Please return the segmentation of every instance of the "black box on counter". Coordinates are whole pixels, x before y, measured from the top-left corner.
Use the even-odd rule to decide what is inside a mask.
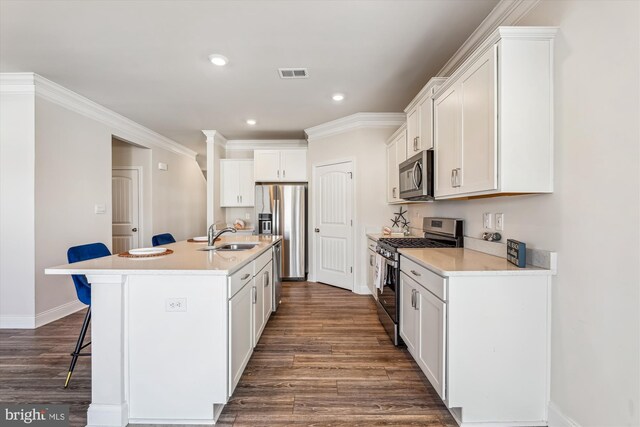
[[[512,239],[507,239],[507,260],[511,263],[523,269],[526,265],[526,244]]]

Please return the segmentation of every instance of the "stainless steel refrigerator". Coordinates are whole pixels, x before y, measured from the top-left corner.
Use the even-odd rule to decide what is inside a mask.
[[[283,235],[282,250],[282,267],[281,271],[282,279],[289,280],[306,280],[307,262],[307,184],[257,184],[255,188],[255,222],[258,226],[258,233],[271,231],[269,234]]]

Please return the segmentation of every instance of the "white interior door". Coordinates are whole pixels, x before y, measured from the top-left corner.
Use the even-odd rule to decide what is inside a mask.
[[[352,161],[334,164],[314,167],[314,172],[315,238],[314,262],[317,281],[351,290],[353,286],[353,225],[352,221],[353,205],[353,168]]]
[[[139,213],[140,188],[139,185],[139,171],[136,169],[113,169],[112,174],[112,249],[113,253],[121,253],[140,246]]]

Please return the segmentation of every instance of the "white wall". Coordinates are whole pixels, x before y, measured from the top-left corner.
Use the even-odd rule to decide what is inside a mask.
[[[0,327],[34,327],[54,320],[80,308],[70,276],[44,276],[44,268],[67,263],[66,252],[70,246],[99,241],[111,246],[111,180],[113,136],[141,145],[148,144],[149,131],[107,112],[100,112],[106,119],[94,118],[77,111],[78,104],[94,112],[103,108],[91,105],[89,100],[78,100],[77,94],[63,93],[62,105],[40,95],[37,84],[30,86],[31,96],[8,94],[5,86],[2,91],[1,149],[2,161],[0,196],[2,234],[0,260],[1,270]],[[151,234],[170,230],[178,240],[203,234],[205,229],[205,180],[195,158],[151,146],[151,161],[168,163],[169,171],[151,171],[153,201]],[[95,204],[105,204],[106,214],[94,214]],[[113,123],[124,124],[128,129],[117,128]],[[74,106],[68,108],[64,102]]]
[[[7,93],[0,90],[0,258],[0,327],[33,327],[35,311],[34,262],[35,242],[34,217],[34,199],[28,195],[33,194],[35,158],[35,131],[34,122],[35,96],[32,88],[22,93]]]
[[[551,402],[550,426],[559,426],[571,419],[580,426],[640,426],[640,347],[640,272],[640,202],[639,148],[640,86],[640,3],[633,1],[550,1],[541,1],[519,25],[559,26],[560,30],[555,43],[555,193],[548,195],[507,197],[469,201],[448,201],[409,206],[412,222],[423,216],[439,215],[465,218],[466,235],[479,237],[482,232],[482,212],[505,213],[504,239],[513,238],[524,241],[529,246],[557,251],[559,255],[558,275],[554,279],[552,295]]]
[[[313,241],[314,237],[312,220],[314,207],[313,200],[313,165],[323,163],[353,158],[355,162],[354,180],[355,184],[355,215],[354,219],[355,237],[354,244],[355,248],[354,270],[355,282],[354,291],[361,293],[369,293],[366,283],[366,269],[368,260],[366,231],[371,229],[380,230],[383,225],[389,225],[394,208],[386,203],[385,191],[386,185],[386,174],[384,169],[386,162],[386,149],[385,142],[396,129],[392,128],[369,128],[354,130],[320,139],[315,139],[309,142],[308,152],[309,200],[309,272],[313,272],[313,258],[314,254]],[[372,189],[381,189],[373,192]]]

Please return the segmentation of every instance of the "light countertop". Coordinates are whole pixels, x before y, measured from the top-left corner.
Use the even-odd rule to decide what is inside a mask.
[[[529,266],[520,269],[503,258],[464,248],[405,248],[398,250],[400,254],[441,276],[467,276],[490,275],[552,275],[551,270]]]
[[[194,242],[182,241],[161,246],[175,251],[169,255],[146,258],[126,258],[115,255],[81,262],[53,267],[45,269],[45,274],[85,274],[104,275],[108,274],[139,275],[150,274],[173,275],[227,275],[231,274],[255,259],[276,243],[281,240],[282,236],[262,236],[225,234],[216,242],[216,246],[231,243],[241,243],[254,242],[259,244],[252,249],[241,251],[201,251],[197,250],[207,246],[206,242]]]

